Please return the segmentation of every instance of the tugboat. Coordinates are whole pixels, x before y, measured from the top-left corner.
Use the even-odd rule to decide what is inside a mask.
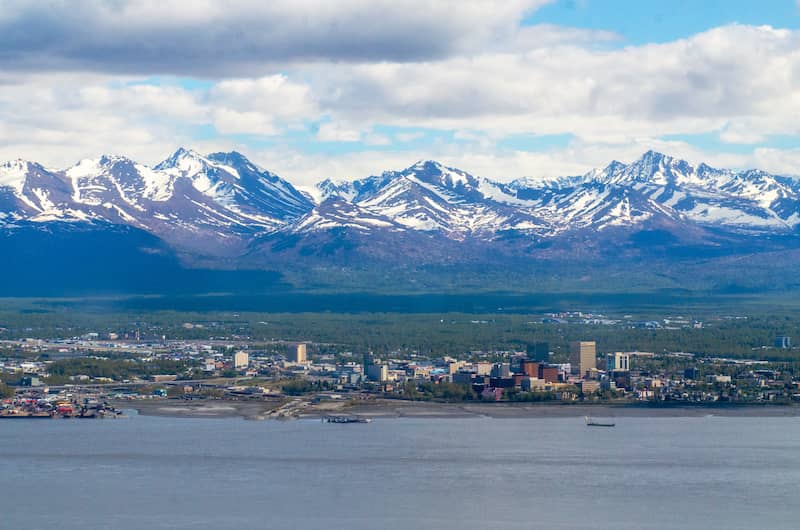
[[[585,416],[585,420],[586,426],[593,427],[614,427],[616,423],[612,422],[606,422],[595,420],[588,416]]]

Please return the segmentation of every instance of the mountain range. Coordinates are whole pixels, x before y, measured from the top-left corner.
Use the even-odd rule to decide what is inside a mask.
[[[790,272],[800,245],[800,181],[758,170],[736,171],[696,165],[651,150],[628,165],[617,161],[583,175],[498,182],[432,161],[421,161],[405,169],[351,181],[324,180],[305,191],[235,152],[204,155],[182,148],[153,168],[121,156],[82,160],[68,169],[52,170],[32,161],[16,160],[0,164],[0,246],[21,275],[28,268],[13,256],[38,263],[32,269],[46,275],[41,262],[50,263],[57,275],[76,262],[135,274],[118,263],[143,263],[148,275],[159,275],[159,264],[149,263],[158,256],[168,261],[174,270],[230,270],[277,271],[297,283],[312,283],[346,273],[365,286],[376,273],[387,281],[436,288],[437,281],[426,282],[423,276],[439,270],[440,288],[451,288],[465,270],[472,287],[481,287],[481,279],[511,277],[549,285],[591,276],[593,284],[635,281],[645,273],[644,283],[674,287],[689,285],[700,276],[717,278],[714,284],[785,287],[793,282],[774,279]],[[111,257],[93,243],[112,239],[119,248]],[[742,266],[757,266],[759,281],[749,281]]]

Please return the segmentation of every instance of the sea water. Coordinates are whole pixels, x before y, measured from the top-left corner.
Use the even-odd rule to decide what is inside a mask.
[[[134,416],[125,420],[0,420],[0,528],[61,529],[391,529],[441,528],[446,529],[612,528],[623,529],[699,528],[710,529],[800,528],[800,418],[717,417],[617,418],[615,428],[588,428],[581,418],[376,419],[372,424],[324,424],[313,419],[283,422]]]

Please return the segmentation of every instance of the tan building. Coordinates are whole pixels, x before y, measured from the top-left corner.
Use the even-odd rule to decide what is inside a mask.
[[[246,369],[249,365],[249,354],[243,351],[235,352],[233,359],[234,369]]]
[[[490,375],[493,364],[489,362],[478,362],[474,364],[475,370],[477,375]]]
[[[592,394],[598,391],[600,387],[599,381],[590,381],[582,381],[580,387],[581,385],[581,392],[584,394]]]
[[[616,352],[606,354],[606,371],[630,371],[630,355],[622,352]]]
[[[450,375],[452,375],[458,372],[465,364],[463,361],[458,361],[452,360],[447,363],[447,368],[449,376]]]
[[[578,341],[570,343],[571,353],[571,360],[573,366],[577,365],[580,376],[584,377],[588,371],[596,369],[596,343],[593,341]]]
[[[289,346],[289,352],[288,361],[296,363],[307,363],[307,351],[305,343],[297,343]]]

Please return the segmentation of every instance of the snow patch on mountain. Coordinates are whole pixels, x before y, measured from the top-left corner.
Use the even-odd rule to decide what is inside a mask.
[[[8,187],[14,189],[17,193],[21,193],[29,168],[29,162],[25,161],[21,159],[0,163],[0,187]]]
[[[441,234],[453,240],[476,239],[493,240],[510,231],[537,238],[550,238],[572,231],[602,231],[613,227],[678,226],[712,227],[745,234],[793,232],[800,223],[800,182],[757,170],[737,171],[716,169],[704,164],[696,165],[652,151],[628,164],[617,161],[583,175],[542,179],[525,178],[503,183],[479,177],[434,161],[420,161],[407,168],[352,181],[323,180],[312,188],[298,188],[235,152],[204,155],[182,148],[153,168],[119,156],[105,155],[96,159],[86,159],[63,171],[49,171],[37,164],[20,160],[0,164],[0,218],[4,224],[17,221],[98,221],[135,226],[182,245],[213,247],[213,240],[244,248],[263,234],[326,232],[341,228],[367,233],[416,231]]]

